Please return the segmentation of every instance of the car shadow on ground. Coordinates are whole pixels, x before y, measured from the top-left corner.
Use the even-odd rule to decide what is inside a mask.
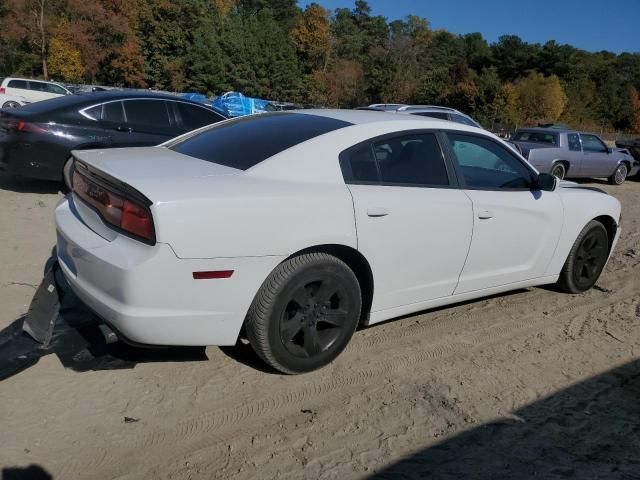
[[[17,319],[0,332],[0,380],[10,377],[36,364],[41,357],[54,353],[65,368],[78,372],[101,370],[130,369],[139,363],[158,362],[187,362],[208,360],[204,347],[177,347],[155,348],[134,346],[123,342],[107,343],[99,327],[101,321],[66,287],[63,294],[50,343],[44,347],[23,331],[24,317]]]
[[[618,368],[613,369],[558,392],[515,411],[512,419],[485,424],[457,435],[439,444],[417,452],[375,473],[369,480],[488,478],[486,479],[567,479],[572,478],[625,479],[640,479],[640,369],[640,360],[634,360]]]
[[[53,480],[53,476],[40,466],[38,465],[30,465],[27,467],[4,467],[1,472],[0,480]]]
[[[51,181],[30,179],[11,176],[0,175],[0,189],[20,193],[56,194],[60,192],[66,193],[66,188],[62,182],[57,182]]]

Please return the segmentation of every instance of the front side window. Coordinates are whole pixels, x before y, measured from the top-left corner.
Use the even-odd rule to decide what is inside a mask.
[[[568,142],[568,147],[570,151],[581,151],[581,147],[579,135],[574,133],[569,133],[571,134],[567,134]]]
[[[60,86],[53,84],[44,84],[45,86],[45,90],[49,93],[51,93],[61,95],[66,95],[67,91],[63,88]]]
[[[582,146],[585,151],[598,152],[607,152],[607,147],[597,136],[588,134],[581,134],[580,136],[582,140]]]
[[[444,158],[435,134],[431,133],[424,133],[389,138],[364,145],[349,152],[341,161],[344,179],[348,183],[379,183],[385,185],[423,186],[449,186],[449,180]]]
[[[179,118],[181,119],[182,125],[186,131],[192,130],[211,124],[216,123],[224,119],[222,116],[206,108],[181,102],[174,102]]]
[[[518,189],[531,188],[531,173],[521,161],[506,149],[495,142],[491,140],[476,136],[459,134],[447,134],[450,143],[460,168],[465,183],[468,187],[494,189]]]

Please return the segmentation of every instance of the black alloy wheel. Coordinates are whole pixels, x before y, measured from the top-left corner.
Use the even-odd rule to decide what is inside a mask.
[[[573,246],[562,270],[558,283],[561,289],[570,293],[583,293],[595,285],[607,261],[609,254],[609,240],[607,231],[601,222],[593,220],[580,233]]]
[[[253,348],[262,359],[276,369],[284,373],[300,373],[317,369],[331,362],[343,351],[354,332],[360,318],[361,304],[361,293],[358,281],[352,270],[340,259],[326,253],[314,252],[290,258],[275,268],[256,295],[245,321],[247,336]]]

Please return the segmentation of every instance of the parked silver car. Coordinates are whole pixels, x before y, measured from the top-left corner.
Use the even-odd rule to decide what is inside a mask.
[[[376,110],[415,115],[442,119],[472,126],[479,128],[483,128],[479,123],[469,116],[455,109],[447,107],[430,105],[416,105],[394,104],[373,104],[361,109]]]
[[[541,173],[550,173],[559,178],[607,178],[610,183],[618,185],[623,183],[628,176],[635,175],[640,169],[640,162],[636,161],[627,149],[615,148],[610,148],[596,135],[591,133],[551,128],[528,128],[517,130],[510,140],[528,161]]]

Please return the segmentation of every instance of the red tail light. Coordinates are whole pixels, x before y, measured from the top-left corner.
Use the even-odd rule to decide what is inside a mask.
[[[0,94],[6,94],[6,88],[4,87],[0,87]]]
[[[4,119],[5,128],[9,131],[31,132],[34,133],[45,133],[48,131],[44,128],[43,128],[37,124],[25,121],[25,120],[17,118],[9,118]]]
[[[96,209],[105,222],[130,235],[147,243],[155,243],[153,222],[150,210],[145,206],[131,199],[125,197],[100,185],[75,170],[74,169],[72,185],[73,191],[84,201]]]

